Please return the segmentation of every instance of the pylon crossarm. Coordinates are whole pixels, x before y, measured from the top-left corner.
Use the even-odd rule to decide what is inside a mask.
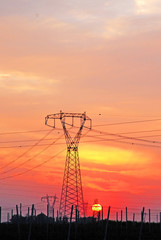
[[[66,122],[66,124],[70,126],[74,126],[74,118],[78,118],[81,119],[81,123],[86,121],[90,122],[90,126],[88,127],[89,126],[84,126],[85,128],[90,129],[92,128],[92,120],[87,116],[85,112],[83,114],[81,113],[63,113],[61,110],[60,113],[52,114],[46,116],[45,119],[45,124],[50,127],[55,128],[55,125],[56,121],[54,120],[60,119],[62,121],[66,118],[72,118],[72,122],[71,124]],[[51,121],[53,123],[50,123],[50,119]]]

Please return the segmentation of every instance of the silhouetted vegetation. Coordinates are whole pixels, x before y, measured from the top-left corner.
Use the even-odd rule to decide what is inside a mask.
[[[48,229],[48,240],[63,240],[67,239],[69,224],[60,222],[59,223],[55,222],[56,223],[49,223],[47,227],[47,223],[33,223],[31,233],[31,240],[43,240],[47,239],[47,229]],[[77,223],[77,228],[74,221],[71,226],[71,231],[70,240],[104,240],[106,220],[98,222],[82,223]],[[134,240],[139,239],[139,235],[141,223],[133,222],[128,222],[127,229],[125,221],[124,223],[119,222],[109,221],[107,239],[110,240]],[[16,223],[2,223],[0,226],[0,240],[18,240],[18,228]],[[160,224],[155,223],[151,223],[151,227],[149,232],[149,224],[144,222],[143,227],[142,236],[141,240],[156,240],[161,239]],[[29,224],[21,223],[20,226],[20,230],[21,240],[28,240]]]

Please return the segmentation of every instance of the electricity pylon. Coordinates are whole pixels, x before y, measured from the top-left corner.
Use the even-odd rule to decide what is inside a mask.
[[[49,207],[47,215],[50,217],[52,217],[53,213],[53,209],[56,201],[56,199],[59,199],[55,196],[57,195],[51,196],[50,197],[47,193],[46,196],[41,197],[41,201],[46,202],[47,203]]]
[[[64,173],[61,195],[59,211],[59,216],[61,217],[65,217],[69,218],[70,217],[71,209],[72,204],[73,206],[73,218],[77,217],[76,209],[78,210],[80,218],[85,216],[83,193],[81,175],[79,158],[78,147],[83,127],[90,129],[91,129],[92,123],[91,119],[90,118],[86,116],[86,113],[80,114],[82,113],[64,113],[60,111],[60,113],[56,114],[48,115],[45,119],[45,124],[51,127],[55,128],[55,121],[56,119],[60,119],[63,128],[67,146],[67,150],[65,166]],[[69,132],[70,130],[71,129],[67,129],[67,125],[73,127],[74,125],[74,119],[80,119],[80,126],[78,127],[78,131],[74,137],[72,137]],[[84,126],[86,121],[89,121],[90,125],[88,126],[90,127]],[[71,123],[65,120],[68,118],[68,121],[71,119]],[[51,124],[49,123],[52,119],[53,122]]]

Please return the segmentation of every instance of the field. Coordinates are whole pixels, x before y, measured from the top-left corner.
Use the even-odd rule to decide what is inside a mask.
[[[31,235],[30,240],[63,240],[68,239],[69,223],[37,224],[33,223],[31,229]],[[74,221],[71,225],[70,240],[104,240],[105,233],[106,221],[105,221],[86,223],[77,223],[77,225]],[[134,240],[138,239],[139,240],[141,223],[134,222],[136,223],[130,222],[123,222],[124,223],[119,222],[109,221],[107,235],[106,239],[111,240]],[[2,223],[0,226],[0,240],[28,240],[30,225],[28,224],[20,224],[18,232],[18,225],[9,223]],[[154,223],[150,223],[150,229],[148,223],[143,223],[142,233],[141,240],[157,240],[161,238],[160,224]]]

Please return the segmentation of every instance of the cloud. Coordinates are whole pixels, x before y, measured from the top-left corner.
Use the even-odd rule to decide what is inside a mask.
[[[44,83],[44,79],[39,76],[36,76],[34,75],[21,72],[2,73],[1,71],[0,76],[1,86],[5,92],[9,90],[13,92],[15,91],[20,93],[21,92],[33,91],[36,92],[47,92],[45,91],[49,90],[49,86],[50,84],[53,85],[57,83],[57,81],[52,79],[50,79],[45,82]]]
[[[118,17],[113,19],[107,20],[105,24],[104,25],[104,30],[102,34],[102,36],[106,38],[107,39],[113,39],[126,37],[133,36],[141,35],[142,36],[147,33],[160,31],[161,27],[161,18],[159,14],[155,15],[149,16],[147,16],[136,15],[132,16]]]
[[[140,14],[152,14],[156,13],[161,12],[161,5],[159,0],[135,0],[136,5],[137,9],[137,13]]]

